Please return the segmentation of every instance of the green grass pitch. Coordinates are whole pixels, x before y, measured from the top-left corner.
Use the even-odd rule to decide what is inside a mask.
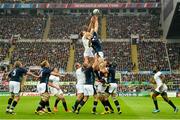
[[[173,110],[167,103],[162,100],[162,98],[158,98],[159,107],[161,111],[159,112],[161,113],[153,114],[152,111],[154,108],[154,106],[151,98],[149,97],[119,97],[119,99],[123,113],[121,115],[117,114],[117,111],[113,114],[100,115],[102,114],[95,115],[91,114],[91,111],[93,103],[93,98],[90,98],[83,108],[81,109],[80,114],[70,113],[65,113],[62,105],[60,101],[58,106],[59,110],[57,113],[53,114],[47,114],[39,116],[34,114],[34,110],[35,110],[38,104],[40,97],[21,97],[21,99],[15,109],[16,115],[14,115],[6,114],[5,111],[7,104],[8,97],[0,97],[0,120],[3,119],[35,119],[33,120],[40,119],[180,119],[180,112],[179,112],[175,114]],[[69,95],[66,99],[69,108],[71,109],[71,107],[74,103],[75,99],[75,97],[71,97]],[[179,109],[180,107],[180,98],[171,98],[171,99],[175,104]],[[97,109],[98,113],[100,113],[104,111],[103,107],[101,103],[99,103],[97,107]],[[55,97],[51,97],[50,101],[51,103],[51,108],[53,108]],[[111,101],[110,101],[115,110],[116,110],[114,104],[111,99]]]

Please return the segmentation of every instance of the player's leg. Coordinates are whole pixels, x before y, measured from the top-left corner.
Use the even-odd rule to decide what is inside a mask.
[[[119,114],[121,114],[122,113],[119,102],[117,98],[117,94],[116,93],[112,93],[111,96],[113,100]]]
[[[58,107],[57,107],[59,102],[61,99],[58,95],[57,97],[54,104],[54,112],[58,112]]]
[[[14,109],[15,108],[17,104],[20,99],[20,83],[19,82],[14,82],[13,85],[14,90],[13,88],[14,97],[11,107],[9,110],[10,115],[11,114],[15,114]]]
[[[50,96],[48,92],[46,93],[47,95],[47,100],[45,101],[45,105],[48,111],[46,112],[48,113],[52,113],[52,112],[50,108],[50,103],[49,102]]]
[[[43,111],[45,108],[45,106],[48,106],[48,102],[46,101],[49,101],[49,93],[46,92],[41,94],[41,99],[39,103],[39,105],[36,110],[36,112],[43,113]]]
[[[110,86],[108,86],[108,93],[110,93],[116,107],[119,114],[121,114],[122,113],[119,102],[117,98],[117,84],[115,83],[110,83]]]
[[[96,114],[97,111],[96,110],[99,98],[98,94],[94,94],[93,98],[94,97],[93,107],[92,110],[92,114]]]
[[[6,112],[8,113],[14,98],[13,88],[14,90],[14,88],[11,81],[9,83],[9,91],[11,94],[10,98],[8,100],[8,106],[7,104]]]
[[[74,113],[76,111],[78,106],[81,100],[82,102],[84,95],[84,85],[76,85],[77,97],[75,102],[73,106],[72,107]]]
[[[99,99],[103,105],[105,110],[106,111],[101,114],[105,114],[108,113],[108,107],[109,109],[108,105],[109,101],[108,103],[108,96],[106,96],[105,89],[106,91],[106,87],[103,86],[103,83],[99,82],[97,89],[98,93]]]
[[[78,93],[77,96],[77,98],[73,106],[72,107],[74,113],[76,111],[79,104],[83,99],[84,96],[83,93]]]
[[[114,113],[114,110],[111,105],[108,98],[109,98],[109,94],[108,93],[104,93],[103,99],[107,98],[105,99],[107,99],[106,102],[107,105],[110,110],[110,113]],[[105,104],[104,107],[105,109]],[[103,103],[102,102],[102,104],[103,104]]]
[[[79,103],[76,113],[79,114],[80,109],[82,108],[89,98],[89,96],[95,95],[94,94],[94,92],[93,85],[84,85],[84,96],[83,100]]]
[[[9,99],[8,100],[8,104],[6,109],[6,113],[8,113],[12,103],[14,98],[14,93],[11,93],[11,95]]]
[[[155,108],[153,112],[154,113],[160,112],[159,107],[158,109],[158,105],[157,98],[156,98],[160,93],[156,91],[155,90],[152,96],[153,101],[155,106]]]
[[[38,92],[40,93],[41,99],[37,108],[35,112],[37,114],[43,114],[44,113],[43,109],[44,109],[46,105],[46,101],[48,101],[49,97],[49,95],[46,91],[46,84],[44,83],[42,83],[38,85],[37,88]]]
[[[62,103],[65,111],[67,112],[71,112],[72,111],[68,110],[67,105],[65,98],[63,94],[59,95],[61,96]]]
[[[89,96],[87,95],[85,96],[84,97],[82,101],[80,101],[80,102],[77,109],[76,114],[80,114],[79,113],[81,109],[87,101],[89,98]]]
[[[101,102],[103,105],[105,109],[105,111],[100,114],[108,114],[109,113],[108,108],[109,108],[108,103],[108,97],[103,94],[101,96]]]
[[[161,95],[164,100],[165,101],[173,108],[175,113],[178,112],[178,109],[170,99],[169,101],[169,99],[166,92],[162,92]]]
[[[14,99],[12,103],[12,105],[9,111],[9,113],[14,114],[15,112],[14,113],[14,108],[15,108],[17,104],[20,99],[20,94],[15,94]]]

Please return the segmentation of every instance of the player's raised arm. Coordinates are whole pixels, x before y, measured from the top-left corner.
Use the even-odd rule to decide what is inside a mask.
[[[93,31],[97,33],[98,31],[99,24],[98,21],[98,16],[94,16],[94,26]]]

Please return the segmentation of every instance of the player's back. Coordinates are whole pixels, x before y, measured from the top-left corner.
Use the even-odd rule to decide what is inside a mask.
[[[49,68],[45,67],[43,67],[40,72],[41,76],[40,79],[40,83],[48,83],[49,79],[49,78],[51,71]]]
[[[159,71],[156,73],[155,72],[154,79],[157,85],[161,85],[162,83],[162,81],[160,77],[162,73]]]
[[[85,77],[86,79],[85,84],[88,84],[93,85],[94,83],[95,78],[93,68],[91,67],[87,67],[89,68],[85,68],[84,73],[85,73]]]
[[[102,47],[100,42],[98,38],[98,36],[96,32],[93,33],[92,42],[92,46],[96,53],[97,52],[101,52],[102,51]]]
[[[23,68],[19,67],[18,68],[14,68],[10,73],[9,75],[10,79],[10,81],[14,81],[19,82],[21,81],[21,79],[26,72],[27,74],[27,70]]]
[[[60,79],[59,77],[54,75],[50,75],[49,80],[50,81],[54,82],[52,83],[58,85],[59,85]]]
[[[86,50],[90,49],[89,45],[89,41],[85,36],[85,34],[82,38],[83,45],[85,49]]]
[[[83,71],[82,72],[82,68],[78,68],[76,71],[77,84],[81,84],[81,85],[85,83],[85,75]]]
[[[116,71],[114,67],[109,67],[108,72],[109,72],[108,75],[108,82],[111,83],[116,83],[115,75]]]

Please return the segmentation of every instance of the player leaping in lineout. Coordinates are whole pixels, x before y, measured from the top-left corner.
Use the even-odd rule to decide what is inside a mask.
[[[99,10],[98,9],[94,9],[96,10],[93,10],[93,17],[92,15],[91,19],[88,29],[88,33],[89,31],[92,35],[91,42],[91,47],[94,49],[95,53],[95,57],[98,57],[103,58],[104,56],[103,52],[102,51],[102,46],[100,41],[98,37],[98,30],[99,26],[98,17],[100,14]]]

